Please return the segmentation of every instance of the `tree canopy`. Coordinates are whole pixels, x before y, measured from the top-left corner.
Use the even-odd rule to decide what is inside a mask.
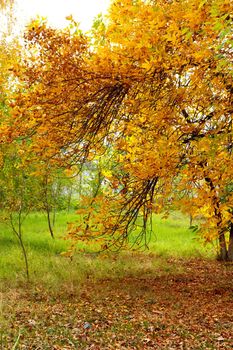
[[[94,22],[91,36],[85,36],[79,29],[74,20],[70,17],[70,27],[65,30],[50,29],[44,20],[35,20],[25,33],[25,51],[20,62],[16,62],[13,69],[18,85],[12,97],[12,111],[8,126],[1,125],[8,143],[15,139],[22,141],[21,152],[42,162],[69,168],[92,161],[97,163],[104,154],[110,154],[111,162],[106,162],[103,174],[102,188],[82,211],[85,218],[91,218],[90,224],[85,220],[79,225],[71,229],[71,235],[79,239],[103,239],[103,247],[113,247],[117,249],[127,243],[131,232],[135,238],[134,243],[146,244],[149,238],[151,215],[179,205],[189,214],[202,217],[201,231],[207,242],[218,238],[220,243],[220,258],[233,260],[233,246],[232,137],[232,20],[230,0],[191,0],[169,1],[116,0],[112,2],[106,19],[99,19]]]

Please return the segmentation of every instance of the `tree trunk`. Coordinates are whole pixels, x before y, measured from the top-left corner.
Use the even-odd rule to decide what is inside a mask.
[[[54,235],[52,225],[50,214],[50,207],[51,207],[49,202],[48,193],[48,176],[47,173],[44,179],[43,186],[44,184],[44,200],[45,210],[47,215],[47,219],[49,231],[52,238],[54,239]]]
[[[228,259],[229,261],[233,261],[233,223],[231,223],[230,228],[229,244],[228,247]]]
[[[189,227],[192,227],[193,222],[193,218],[192,214],[190,214],[189,219]]]
[[[47,219],[49,229],[51,237],[54,239],[54,235],[50,216],[50,211],[49,207],[46,207]]]
[[[72,185],[69,191],[67,205],[67,211],[69,214],[71,206],[71,202],[73,191]]]
[[[29,268],[27,255],[23,240],[21,234],[19,234],[18,237],[19,241],[22,251],[24,259],[25,264],[25,268],[27,280],[29,283],[30,278],[29,277]]]
[[[225,236],[223,232],[219,233],[219,260],[223,261],[227,261],[228,259],[228,255],[226,241]]]
[[[224,230],[221,229],[222,219],[222,214],[220,208],[220,200],[217,194],[214,184],[212,180],[204,170],[205,181],[208,186],[210,190],[210,193],[212,193],[212,201],[214,209],[214,213],[215,217],[217,220],[217,227],[219,231],[218,237],[219,241],[219,250],[218,259],[221,261],[227,261],[228,259],[228,253]]]
[[[21,208],[18,214],[18,217],[17,230],[14,224],[14,222],[12,214],[10,214],[10,222],[13,233],[15,234],[19,242],[23,256],[25,264],[25,270],[28,283],[30,279],[29,276],[29,267],[27,253],[25,248],[24,243],[22,236],[22,231]]]

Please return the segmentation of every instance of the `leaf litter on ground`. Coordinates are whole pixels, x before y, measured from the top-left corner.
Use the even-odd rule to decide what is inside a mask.
[[[81,285],[72,290],[57,290],[56,292],[37,287],[13,289],[3,292],[2,329],[2,349],[12,349],[18,338],[17,349],[69,350],[74,349],[96,350],[109,349],[216,349],[224,350],[233,348],[233,312],[232,308],[233,294],[233,264],[223,264],[213,261],[195,259],[190,261],[180,260],[169,261],[182,268],[178,274],[168,272],[152,276],[133,276],[127,275],[120,278],[88,279]]]

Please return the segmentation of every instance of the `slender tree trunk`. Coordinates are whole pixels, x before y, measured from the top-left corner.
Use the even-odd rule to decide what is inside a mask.
[[[233,261],[233,223],[231,223],[230,228],[229,244],[228,247],[228,259],[229,261]]]
[[[54,237],[55,239],[52,225],[52,223],[50,215],[50,206],[48,196],[48,177],[46,174],[44,181],[44,194],[45,206],[45,210],[47,215],[47,219],[49,231],[51,236],[54,240]]]
[[[82,173],[80,173],[79,176],[79,190],[78,188],[79,196],[79,200],[81,200],[82,192],[82,184],[83,180]]]
[[[102,170],[98,169],[98,177],[97,181],[98,179],[97,185],[95,189],[93,189],[92,199],[90,205],[90,206],[93,205],[94,201],[98,194],[101,186],[102,180],[101,175],[101,171]],[[86,222],[85,233],[89,228],[89,223],[91,215],[89,212],[88,214],[85,221]]]
[[[27,255],[23,240],[22,241],[22,237],[20,233],[18,236],[18,237],[22,251],[24,259],[25,264],[25,268],[27,280],[29,283],[29,268]]]
[[[223,232],[219,233],[219,260],[223,261],[227,261],[228,260],[228,256],[227,247],[225,236]]]
[[[54,235],[54,234],[52,226],[50,214],[50,210],[48,206],[46,206],[47,220],[50,233],[50,234],[53,239],[55,238]]]
[[[190,213],[189,220],[189,226],[191,227],[193,223],[193,217]]]
[[[25,267],[27,280],[29,283],[29,268],[27,255],[23,240],[22,235],[22,226],[21,213],[22,215],[21,209],[18,215],[18,237],[22,251],[25,263]]]
[[[21,210],[18,214],[18,225],[17,230],[14,223],[12,213],[10,216],[10,221],[12,229],[14,233],[18,239],[22,252],[25,264],[25,268],[27,280],[29,283],[29,267],[27,253],[24,244],[22,236],[22,227],[21,214]]]
[[[72,185],[69,191],[68,198],[67,207],[67,211],[69,214],[71,206],[71,201],[73,192],[73,188]]]

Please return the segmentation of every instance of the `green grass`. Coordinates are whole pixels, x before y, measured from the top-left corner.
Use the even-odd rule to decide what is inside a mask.
[[[121,277],[126,275],[149,274],[154,274],[155,270],[158,271],[173,272],[173,264],[168,263],[169,258],[190,258],[194,257],[213,258],[214,254],[212,247],[204,247],[192,231],[188,229],[189,223],[189,219],[179,213],[175,213],[165,220],[158,216],[155,216],[153,226],[154,232],[151,238],[150,249],[145,252],[123,252],[111,254],[109,253],[100,255],[76,253],[72,259],[62,256],[61,253],[67,250],[70,243],[64,239],[67,227],[67,222],[75,221],[76,217],[75,213],[58,212],[57,215],[55,229],[55,241],[51,238],[48,230],[46,218],[43,213],[32,213],[26,219],[23,226],[23,235],[28,257],[30,274],[30,278],[33,283],[45,285],[49,288],[65,284],[69,289],[82,283],[85,279],[90,277],[95,278]],[[25,274],[24,263],[21,250],[16,238],[8,227],[4,224],[0,224],[0,245],[1,249],[0,260],[0,279],[4,281],[4,285],[17,285],[21,283],[25,283]]]
[[[197,257],[201,257],[212,258],[214,255],[213,247],[209,246],[205,246],[200,236],[199,236],[189,229],[189,217],[185,216],[178,212],[174,212],[166,219],[164,219],[160,216],[155,216],[153,219],[153,232],[150,244],[150,250],[159,255],[166,257],[186,258]]]

